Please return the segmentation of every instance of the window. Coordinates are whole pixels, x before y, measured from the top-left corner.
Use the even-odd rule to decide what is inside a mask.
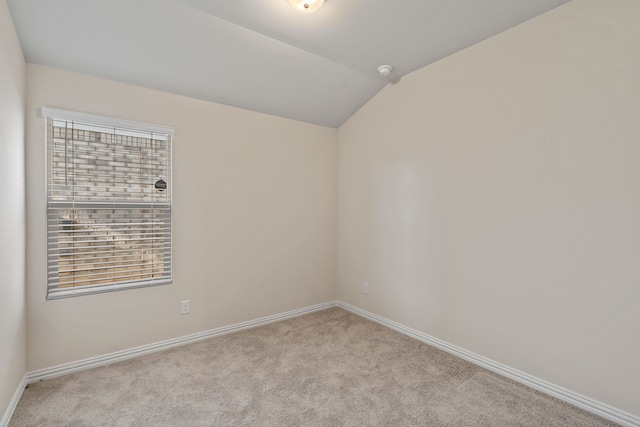
[[[171,158],[172,128],[44,107],[41,111],[47,122],[47,298],[51,299],[170,283],[172,279],[171,218]]]

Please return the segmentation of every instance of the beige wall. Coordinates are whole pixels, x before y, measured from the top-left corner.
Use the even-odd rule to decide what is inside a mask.
[[[336,194],[336,130],[67,72],[29,64],[27,70],[27,157],[28,255],[27,292],[29,333],[28,342],[28,370],[34,370],[185,335],[333,300],[335,296]],[[45,300],[45,267],[44,120],[38,117],[37,108],[50,106],[171,126],[175,128],[173,159],[174,198],[174,281],[172,285],[49,301]],[[191,315],[180,315],[180,300],[191,299]]]
[[[639,414],[640,354],[640,78],[640,2],[633,0],[577,0],[409,75],[396,84],[389,85],[338,130],[338,298],[507,365],[634,414]],[[369,282],[370,295],[361,294],[361,283]]]
[[[24,138],[24,107],[25,63],[9,11],[5,0],[0,0],[0,183],[2,183],[2,200],[0,204],[0,419],[2,418],[26,371],[25,361],[26,329],[25,300],[25,201]]]

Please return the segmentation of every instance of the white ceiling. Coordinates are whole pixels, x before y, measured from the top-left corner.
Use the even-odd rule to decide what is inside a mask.
[[[326,0],[321,10],[308,14],[297,12],[284,0],[7,0],[27,61],[285,117],[332,127],[339,126],[390,81],[516,25],[568,1],[564,0]],[[380,77],[376,70],[382,64],[393,65],[394,71],[387,78]]]

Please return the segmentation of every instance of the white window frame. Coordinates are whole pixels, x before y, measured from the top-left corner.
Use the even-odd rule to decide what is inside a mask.
[[[41,107],[41,114],[46,120],[46,165],[47,247],[47,300],[168,284],[172,283],[172,209],[173,185],[171,165],[173,129],[172,127],[48,107]],[[50,165],[51,159],[50,146],[53,142],[53,135],[49,135],[55,120],[77,123],[80,128],[84,125],[113,129],[114,134],[131,136],[148,135],[167,139],[166,152],[167,159],[166,182],[168,190],[165,198],[159,202],[138,197],[119,199],[115,195],[106,200],[93,199],[89,196],[81,196],[77,201],[74,195],[68,200],[63,200],[55,193]],[[76,280],[76,277],[94,275],[101,278],[98,271],[102,268],[94,266],[82,269],[90,273],[74,273],[73,279],[63,285],[60,277],[64,267],[60,267],[62,258],[61,240],[60,235],[69,234],[76,231],[67,231],[61,212],[78,212],[108,213],[114,231],[118,226],[118,213],[125,216],[129,229],[128,221],[138,218],[143,225],[139,226],[142,231],[120,230],[118,235],[134,241],[149,240],[157,241],[161,249],[155,247],[153,256],[160,255],[161,261],[153,261],[155,272],[149,273],[141,273],[151,276],[146,278],[128,279],[130,272],[112,274],[113,278],[105,279]],[[125,270],[138,268],[140,273],[148,268],[141,266],[141,261],[120,261],[123,254],[119,253],[112,257],[115,261],[108,260]],[[91,243],[84,245],[85,249],[77,249],[80,255],[91,254],[92,249],[85,248],[94,245],[95,237]],[[89,226],[75,226],[85,234]],[[161,220],[152,219],[148,221],[149,215],[157,215]],[[135,233],[139,236],[137,240],[132,238]],[[90,280],[96,280],[99,284],[93,284]],[[159,264],[161,273],[157,274]],[[69,248],[64,248],[66,255]],[[133,215],[137,210],[139,216]],[[127,211],[132,215],[126,216]]]

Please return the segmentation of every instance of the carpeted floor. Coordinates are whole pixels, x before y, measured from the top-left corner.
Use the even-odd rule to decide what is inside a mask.
[[[265,326],[33,384],[27,388],[10,423],[10,427],[27,426],[487,426],[605,426],[614,424],[343,310],[338,307]]]

